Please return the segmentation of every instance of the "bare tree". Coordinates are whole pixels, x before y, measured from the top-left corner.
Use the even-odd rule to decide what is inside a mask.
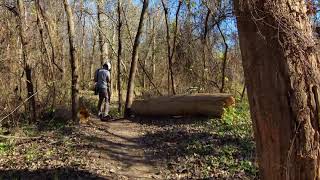
[[[93,66],[96,52],[96,34],[94,30],[93,29],[92,36],[93,42],[92,47],[92,51],[90,63],[90,80],[94,79],[93,78],[94,72]]]
[[[182,2],[183,1],[179,0],[177,9],[176,13],[175,30],[174,28],[173,44],[171,49],[170,41],[171,37],[170,39],[169,19],[168,14],[169,14],[168,9],[165,3],[164,4],[164,0],[161,0],[165,15],[166,29],[167,50],[168,62],[169,66],[168,81],[168,94],[170,94],[170,78],[171,80],[171,86],[172,94],[176,94],[173,71],[173,57],[175,50],[177,36],[178,26],[178,19],[180,10],[182,3]]]
[[[79,52],[80,62],[81,72],[80,77],[81,87],[82,91],[85,87],[85,78],[86,80],[85,73],[86,75],[85,71],[84,66],[85,68],[85,51],[84,53],[86,40],[86,18],[84,14],[84,10],[85,6],[83,0],[80,0],[80,17],[79,21],[80,21],[82,25],[82,33],[80,47],[80,54]]]
[[[27,24],[26,19],[26,15],[24,3],[24,0],[17,0],[17,3],[19,11],[19,34],[22,46],[22,55],[24,67],[24,69],[26,76],[26,81],[28,98],[30,98],[29,103],[29,107],[31,115],[31,119],[32,121],[36,121],[36,101],[34,95],[34,87],[32,77],[32,70],[29,58],[28,42],[26,32]]]
[[[149,1],[150,0],[144,0],[143,2],[143,6],[141,12],[139,23],[133,47],[132,54],[131,66],[129,76],[127,93],[125,107],[125,115],[126,117],[130,116],[131,112],[131,106],[133,101],[134,95],[134,81],[137,68],[138,58],[137,50],[138,50],[140,43],[139,41],[142,30],[144,18],[144,16],[146,13],[148,7]]]
[[[56,90],[55,75],[54,68],[52,64],[52,58],[54,58],[54,56],[51,56],[49,50],[49,48],[45,40],[44,29],[44,25],[43,18],[40,13],[41,9],[40,3],[39,0],[36,0],[36,4],[35,2],[36,8],[37,22],[41,39],[42,44],[44,48],[46,56],[48,60],[47,63],[50,71],[49,76],[50,81],[47,84],[53,92],[52,95],[52,104],[51,108],[53,109],[55,108],[56,100]],[[52,48],[52,52],[54,51]]]
[[[223,93],[225,88],[225,84],[226,74],[225,76],[226,72],[225,73],[226,69],[227,63],[228,47],[228,44],[227,44],[225,36],[222,31],[219,24],[218,22],[217,26],[221,36],[222,37],[225,48],[223,56],[222,69],[221,67],[222,75],[220,92]]]
[[[68,0],[64,0],[64,6],[67,16],[68,27],[69,41],[69,48],[71,69],[72,75],[71,73],[72,81],[72,88],[71,86],[72,92],[72,117],[74,122],[78,122],[79,120],[79,116],[78,112],[79,108],[79,81],[78,68],[79,63],[76,54],[77,56],[77,51],[75,41],[75,37],[74,20],[72,10],[69,4],[68,5]]]
[[[97,8],[98,13],[97,15],[99,28],[98,26],[99,45],[100,49],[100,61],[101,65],[103,64],[106,59],[107,58],[109,57],[108,46],[104,32],[105,28],[105,25],[103,24],[107,23],[104,21],[106,20],[104,12],[105,0],[97,0]]]
[[[56,26],[53,21],[49,14],[44,10],[43,9],[40,3],[40,0],[36,0],[36,5],[38,12],[40,12],[39,16],[39,20],[43,22],[40,22],[41,25],[44,24],[45,28],[47,31],[49,37],[49,41],[51,49],[51,58],[48,57],[49,61],[50,59],[52,63],[61,73],[64,73],[62,68],[58,65],[56,61],[57,57],[57,37],[55,37],[56,33],[55,35],[54,28],[52,27]]]
[[[121,10],[121,0],[118,0],[117,8],[118,22],[118,47],[117,64],[117,68],[118,72],[117,75],[117,79],[118,97],[118,111],[120,114],[122,107],[122,95],[121,78],[121,64],[122,46],[122,40],[121,31],[122,27]]]
[[[316,57],[316,46],[306,9],[305,1],[299,0],[282,0],[276,1],[272,0],[262,1],[238,0],[234,2],[236,12],[242,56],[248,95],[255,136],[261,179],[320,179],[320,157],[319,94],[320,74],[319,61]]]
[[[155,61],[156,55],[155,56],[156,46],[156,41],[155,26],[155,19],[153,16],[152,21],[152,31],[153,35],[152,46],[151,63],[152,71],[152,80],[156,79],[155,78],[156,72],[156,65]]]
[[[209,29],[208,24],[211,13],[211,9],[210,11],[209,7],[205,18],[204,25],[204,31],[202,37],[202,54],[203,52],[202,56],[203,66],[202,79],[203,79],[202,83],[204,83],[201,85],[205,85],[207,78],[207,72],[206,74],[207,68],[207,55],[206,57],[207,42]]]

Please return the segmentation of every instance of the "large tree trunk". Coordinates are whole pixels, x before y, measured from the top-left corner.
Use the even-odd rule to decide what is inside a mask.
[[[17,1],[19,12],[19,18],[20,22],[19,29],[19,33],[22,46],[22,54],[24,66],[24,70],[26,74],[26,78],[27,92],[29,100],[29,105],[28,109],[30,110],[31,116],[31,121],[36,121],[36,101],[34,95],[35,95],[34,91],[34,87],[32,77],[32,69],[29,61],[28,42],[26,34],[26,30],[27,26],[25,12],[24,0],[19,0]]]
[[[275,0],[262,1],[236,0],[234,3],[237,16],[238,26],[243,63],[248,94],[255,135],[259,165],[261,179],[277,179],[281,180],[286,179],[320,179],[319,136],[319,102],[318,87],[320,83],[319,76],[319,61],[316,57],[315,52],[315,44],[304,0],[285,0],[273,1]]]
[[[74,122],[79,122],[79,116],[78,112],[79,108],[79,84],[78,65],[79,63],[77,57],[75,41],[75,37],[74,20],[72,10],[69,4],[68,5],[68,0],[64,0],[64,5],[67,16],[69,38],[70,60],[72,75],[72,102],[72,118]]]
[[[131,66],[129,76],[127,93],[125,107],[125,115],[126,117],[130,116],[131,112],[131,108],[134,96],[134,81],[137,68],[138,58],[137,54],[138,55],[137,51],[139,47],[140,44],[139,39],[142,32],[142,28],[144,19],[144,16],[147,10],[149,2],[149,0],[144,0],[143,2],[143,6],[141,12],[139,23],[136,36],[135,37],[132,54]]]
[[[99,45],[100,49],[100,62],[102,66],[103,64],[109,56],[108,47],[108,45],[106,41],[106,34],[104,33],[106,28],[105,26],[106,22],[105,23],[106,18],[104,12],[105,0],[97,0],[97,8],[98,12],[97,15],[99,28],[98,26]]]

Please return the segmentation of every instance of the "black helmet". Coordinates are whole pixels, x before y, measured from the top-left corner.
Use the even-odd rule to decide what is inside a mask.
[[[111,63],[108,61],[104,63],[103,66],[105,68],[110,71],[111,69]]]

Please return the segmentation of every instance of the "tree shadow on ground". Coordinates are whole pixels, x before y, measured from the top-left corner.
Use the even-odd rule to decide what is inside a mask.
[[[81,139],[89,142],[90,141],[91,143],[84,144],[80,144],[73,147],[79,149],[86,149],[92,151],[94,150],[101,159],[117,161],[121,162],[125,168],[129,168],[134,165],[139,163],[152,165],[152,161],[149,161],[146,156],[133,154],[130,152],[143,148],[137,144],[133,143],[126,144],[126,143],[117,142],[98,137],[88,136],[80,136]],[[131,141],[132,143],[136,140],[132,139]]]
[[[201,156],[210,155],[218,156],[220,152],[218,150],[226,146],[234,146],[238,150],[237,155],[244,156],[254,153],[254,150],[252,146],[252,139],[247,138],[243,138],[228,136],[223,136],[206,132],[189,132],[185,130],[173,129],[169,129],[171,130],[160,131],[153,133],[148,133],[141,138],[149,149],[157,151],[157,156],[161,158],[165,157],[168,159],[174,159],[181,156],[187,156],[196,153]]]
[[[241,138],[228,135],[223,135],[208,131],[187,128],[199,123],[202,124],[209,119],[205,117],[201,118],[151,118],[139,118],[131,119],[131,121],[136,122],[143,125],[147,128],[155,128],[156,130],[151,130],[144,134],[133,136],[126,135],[121,132],[123,127],[130,126],[131,122],[124,119],[115,119],[105,123],[95,119],[91,120],[90,124],[70,127],[61,126],[61,134],[67,136],[71,134],[77,138],[73,141],[72,149],[87,153],[87,156],[94,159],[98,159],[105,163],[112,161],[120,162],[122,167],[129,169],[139,164],[145,164],[156,167],[165,162],[175,162],[182,164],[187,161],[180,161],[179,158],[187,158],[197,154],[200,158],[208,156],[218,157],[226,153],[224,147],[228,152],[228,146],[234,146],[237,152],[231,152],[230,155],[237,159],[247,160],[252,161],[254,150],[251,145],[253,139],[245,138]],[[100,179],[102,178],[87,171],[77,170],[70,168],[61,168],[59,169],[41,169],[36,171],[16,170],[0,171],[0,179],[13,179],[11,177],[18,177],[15,179],[51,179],[51,177],[59,177],[55,179]],[[131,153],[136,150],[140,151],[145,150],[144,154],[139,154]],[[117,172],[113,175],[129,177],[121,172]],[[131,178],[140,178],[132,174]],[[196,161],[191,164],[198,164]],[[64,176],[66,174],[71,176]],[[136,129],[135,131],[142,129]]]
[[[139,174],[125,174],[122,169],[128,169],[135,168],[146,165],[155,167],[154,159],[149,155],[144,153],[140,137],[133,135],[123,134],[121,130],[121,126],[126,126],[126,123],[131,123],[130,121],[122,119],[115,119],[106,123],[96,120],[91,121],[91,123],[83,127],[91,129],[85,133],[80,130],[77,134],[79,141],[84,143],[75,144],[73,148],[86,151],[91,152],[90,156],[94,158],[96,157],[106,162],[113,163],[121,163],[115,166],[122,167],[116,175],[124,175],[130,178],[140,179]],[[112,128],[108,127],[110,126],[115,126]]]
[[[112,177],[102,177],[88,171],[75,169],[73,168],[57,168],[55,169],[39,169],[34,171],[26,170],[0,170],[0,179],[9,179],[30,180],[57,180],[55,179],[64,180],[81,180],[86,179],[91,180],[97,180],[112,179]]]
[[[200,123],[205,122],[211,119],[210,117],[204,116],[199,116],[195,117],[191,116],[174,116],[176,117],[170,116],[164,116],[160,117],[152,116],[145,117],[147,116],[136,116],[135,118],[131,118],[130,120],[137,123],[147,125],[153,125],[162,127],[168,125],[184,125]]]
[[[226,135],[221,135],[213,133],[193,130],[188,130],[188,128],[169,128],[171,129],[162,130],[154,132],[150,132],[141,137],[145,144],[145,147],[160,161],[165,162],[164,166],[170,173],[169,177],[172,179],[185,175],[186,179],[190,178],[203,179],[255,179],[257,176],[256,168],[254,164],[255,158],[255,150],[253,140],[250,138],[243,138]],[[224,176],[220,176],[219,173],[224,171],[230,173]],[[207,170],[209,166],[212,170]]]

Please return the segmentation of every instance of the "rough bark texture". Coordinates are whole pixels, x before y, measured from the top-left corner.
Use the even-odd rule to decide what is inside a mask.
[[[19,18],[20,22],[19,27],[19,33],[22,46],[22,55],[24,66],[24,70],[26,74],[26,82],[28,98],[30,98],[29,102],[29,106],[28,109],[30,110],[31,116],[31,120],[34,121],[36,120],[36,101],[34,95],[34,87],[32,77],[32,69],[29,60],[28,43],[26,34],[26,30],[27,26],[25,12],[24,0],[18,0],[17,3],[19,11]]]
[[[78,69],[79,63],[77,58],[76,55],[75,34],[74,23],[73,14],[71,8],[68,3],[68,0],[64,0],[64,5],[67,16],[69,38],[70,60],[72,76],[72,103],[72,117],[73,121],[78,122],[79,122],[79,113],[78,115],[79,107],[79,80]]]
[[[117,79],[118,97],[118,112],[120,113],[122,109],[122,95],[121,78],[121,64],[122,48],[122,44],[121,31],[122,27],[121,10],[121,4],[120,0],[118,0],[117,10],[118,20],[118,49],[117,64],[117,68],[118,72],[117,75]]]
[[[78,56],[80,60],[79,61],[81,69],[81,73],[79,75],[79,79],[81,90],[83,90],[85,89],[86,81],[85,83],[86,75],[85,66],[86,62],[85,64],[86,59],[84,49],[85,51],[86,41],[86,36],[87,36],[85,28],[86,28],[86,18],[84,14],[84,4],[83,0],[80,0],[80,16],[79,20],[82,26],[82,35],[81,39],[79,56]]]
[[[217,26],[221,36],[222,37],[225,48],[223,57],[222,68],[221,67],[222,75],[221,84],[220,93],[223,93],[225,88],[225,82],[226,76],[225,78],[226,70],[227,62],[228,48],[228,44],[227,44],[225,36],[222,31],[218,22]]]
[[[319,66],[319,62],[315,55],[315,44],[310,25],[304,0],[280,0],[276,1],[272,0],[262,1],[237,0],[234,2],[237,19],[243,63],[248,94],[255,135],[261,179],[311,179],[319,179],[319,166],[320,162],[319,153],[319,102],[318,98],[319,74],[320,70]]]
[[[177,36],[178,24],[178,17],[182,3],[183,2],[179,0],[176,13],[176,20],[174,32],[173,43],[172,47],[171,49],[170,40],[170,36],[169,19],[169,15],[168,8],[164,2],[164,0],[161,0],[164,11],[166,26],[166,35],[167,47],[168,65],[169,65],[168,70],[169,68],[168,77],[168,96],[170,93],[170,82],[171,84],[171,90],[173,95],[177,94],[176,93],[174,77],[173,70],[173,57],[175,49],[176,40]]]
[[[125,116],[129,116],[131,112],[131,108],[134,96],[134,81],[137,68],[138,59],[138,55],[137,51],[139,47],[140,44],[139,39],[142,32],[143,23],[145,14],[149,3],[149,0],[144,0],[143,2],[143,6],[141,12],[138,29],[137,28],[137,33],[135,37],[132,54],[131,66],[129,76],[127,93],[125,107]]]
[[[223,113],[223,108],[225,108],[234,105],[235,101],[231,95],[225,94],[197,94],[195,95],[187,95],[171,96],[159,97],[146,100],[135,100],[132,106],[132,110],[134,114],[142,115],[147,116],[168,116],[189,115],[201,115],[217,117],[221,117]]]
[[[56,62],[57,57],[58,53],[58,47],[57,49],[58,40],[57,33],[53,32],[56,30],[54,28],[55,26],[51,16],[44,10],[43,9],[40,3],[40,0],[36,0],[36,2],[35,4],[37,8],[40,13],[39,16],[39,20],[43,21],[42,20],[43,18],[44,22],[40,24],[44,24],[47,31],[49,37],[49,41],[51,49],[51,57],[50,59],[54,66],[62,73],[64,73],[63,70]]]
[[[170,32],[168,20],[168,10],[163,0],[161,0],[164,11],[166,26],[166,34],[167,48],[168,64],[168,75],[167,79],[168,85],[168,95],[170,95],[170,79],[172,63],[170,56],[171,52],[170,37]]]
[[[156,41],[157,37],[156,39],[155,28],[155,19],[153,16],[152,23],[152,28],[153,36],[152,47],[151,62],[152,66],[151,64],[152,68],[152,80],[154,80],[156,76],[156,64],[155,59],[156,45]]]
[[[92,51],[92,53],[90,61],[90,68],[89,66],[90,74],[90,79],[94,79],[94,66],[93,68],[94,61],[95,57],[96,59],[95,53],[96,55],[96,34],[93,30],[92,34],[93,38]]]
[[[40,9],[40,4],[39,0],[37,0],[36,3],[37,24],[38,26],[42,44],[46,54],[47,60],[45,63],[48,65],[50,72],[46,78],[47,83],[50,87],[51,85],[52,93],[52,103],[51,108],[53,109],[55,108],[56,100],[56,93],[55,76],[54,69],[52,64],[50,63],[52,62],[48,47],[45,40],[44,29],[43,24],[44,24],[41,16],[39,12],[41,8]]]
[[[209,24],[208,24],[211,13],[211,9],[210,11],[209,7],[205,18],[204,25],[204,31],[202,37],[202,58],[203,64],[202,81],[202,86],[205,86],[207,79],[207,58],[206,54],[207,52],[206,50],[208,46],[207,40],[208,36],[209,28]]]

